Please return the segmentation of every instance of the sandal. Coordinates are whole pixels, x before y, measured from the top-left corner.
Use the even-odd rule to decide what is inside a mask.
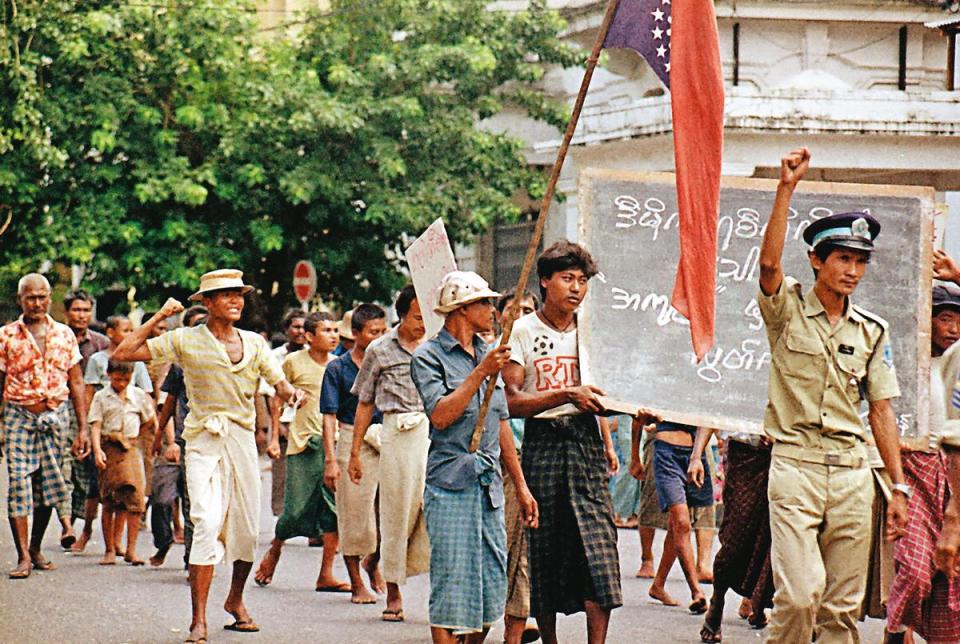
[[[44,559],[34,559],[31,563],[33,569],[41,571],[52,571],[57,569],[57,566],[52,562],[48,560]]]
[[[384,610],[382,613],[382,621],[389,622],[404,622],[404,616],[403,609],[398,609],[396,610]]]
[[[699,634],[702,642],[709,643],[717,643],[722,642],[722,632],[720,627],[715,629],[705,622],[704,623]]]
[[[253,633],[261,631],[259,627],[251,618],[247,620],[237,620],[233,623],[224,626],[224,630],[245,633]]]
[[[342,582],[331,586],[320,586],[315,588],[315,592],[330,593],[348,593],[352,592],[352,587],[350,583],[346,582]]]

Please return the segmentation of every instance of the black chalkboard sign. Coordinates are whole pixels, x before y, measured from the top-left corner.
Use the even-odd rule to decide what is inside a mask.
[[[717,275],[716,343],[699,365],[695,363],[687,322],[670,305],[679,251],[678,224],[674,175],[586,169],[580,175],[580,239],[599,262],[601,273],[594,279],[580,316],[581,365],[584,381],[600,386],[613,399],[651,408],[668,420],[735,431],[761,432],[771,354],[758,308],[759,249],[776,190],[776,180],[725,178],[721,189]],[[911,438],[927,433],[934,194],[932,188],[803,182],[793,196],[784,260],[785,273],[798,279],[806,290],[815,282],[801,233],[812,221],[832,213],[866,209],[881,221],[882,229],[871,264],[852,301],[889,321],[902,397],[894,402],[901,434]]]

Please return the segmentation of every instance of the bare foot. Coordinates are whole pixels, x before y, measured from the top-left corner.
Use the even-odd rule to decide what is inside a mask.
[[[107,550],[102,559],[98,563],[103,566],[116,564],[116,553],[112,550]]]
[[[371,594],[365,586],[362,586],[358,589],[352,589],[351,603],[358,604],[375,604],[377,600],[373,594]]]
[[[175,530],[173,539],[175,544],[182,545],[185,541],[184,532],[182,528]]]
[[[635,576],[638,578],[643,578],[650,579],[654,578],[655,574],[653,560],[643,560],[640,567],[637,571]]]
[[[377,594],[382,594],[386,593],[386,583],[383,577],[379,566],[379,562],[371,563],[369,556],[363,560],[361,564],[365,571],[367,572],[372,590]]]
[[[652,585],[648,592],[649,596],[667,606],[679,606],[680,602],[675,599],[666,592],[665,588],[657,587]]]
[[[702,570],[697,572],[699,583],[708,584],[713,584],[713,572],[710,570]]]
[[[202,641],[206,643],[207,637],[207,628],[205,623],[201,624],[192,625],[190,629],[190,633],[187,640],[185,642],[193,643]]]
[[[145,562],[137,556],[135,552],[128,551],[124,557],[124,561],[133,566],[143,566]]]
[[[748,619],[752,611],[750,599],[743,598],[737,611],[738,615],[741,619]]]
[[[280,556],[271,548],[267,552],[261,562],[255,574],[255,582],[262,587],[270,584],[274,575],[276,566]]]
[[[83,531],[80,536],[71,548],[71,552],[78,554],[84,552],[85,548],[91,537],[91,534]]]

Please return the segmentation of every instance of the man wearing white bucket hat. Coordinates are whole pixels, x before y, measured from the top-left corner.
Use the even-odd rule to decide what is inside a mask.
[[[190,579],[193,615],[188,642],[207,641],[206,604],[215,565],[225,556],[234,564],[230,591],[223,608],[235,618],[224,629],[241,632],[254,632],[259,630],[243,604],[243,589],[254,560],[259,524],[260,482],[254,433],[255,411],[253,402],[260,377],[276,388],[278,398],[300,402],[304,392],[294,389],[285,379],[277,361],[263,337],[234,327],[244,309],[244,295],[253,289],[243,282],[240,270],[217,270],[202,275],[199,289],[188,299],[202,302],[209,312],[207,324],[189,328],[181,328],[147,340],[157,323],[184,310],[177,300],[169,298],[160,311],[122,342],[113,354],[116,360],[169,362],[182,368],[191,409],[184,422],[183,438],[186,442],[187,483],[195,532],[190,557]]]
[[[434,643],[456,642],[463,635],[466,642],[482,642],[491,624],[503,615],[507,589],[507,560],[503,481],[500,459],[516,484],[516,492],[526,526],[536,527],[538,509],[523,477],[508,421],[509,413],[498,374],[511,355],[509,347],[502,346],[489,350],[477,333],[493,330],[496,294],[477,273],[453,271],[443,278],[435,311],[447,317],[439,334],[415,350],[410,371],[430,421],[430,446],[427,463],[424,508],[431,551],[430,623]],[[469,448],[486,387],[496,386],[477,452],[471,452]]]

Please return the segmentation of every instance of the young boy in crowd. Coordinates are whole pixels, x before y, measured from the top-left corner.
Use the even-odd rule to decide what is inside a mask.
[[[136,443],[142,429],[153,429],[156,418],[151,398],[141,389],[131,384],[133,364],[111,360],[106,367],[110,385],[94,394],[88,417],[95,463],[100,472],[99,484],[101,501],[103,505],[102,524],[105,542],[105,554],[100,565],[114,565],[116,556],[116,536],[113,525],[121,516],[125,517],[128,529],[128,540],[125,561],[135,566],[145,563],[136,555],[136,540],[145,506],[143,493],[145,484],[143,460]]]
[[[105,333],[110,343],[107,349],[93,354],[88,362],[84,375],[84,382],[86,386],[86,398],[88,409],[96,392],[108,386],[110,382],[107,369],[108,363],[116,348],[124,338],[133,331],[130,320],[126,316],[116,315],[107,317]],[[134,385],[148,394],[152,394],[153,388],[149,374],[143,362],[132,363],[132,381]],[[121,520],[114,523],[115,536],[113,540],[119,549],[123,528],[122,516]],[[88,500],[99,498],[99,492],[94,485],[88,492]],[[144,481],[149,481],[147,469],[145,464],[144,469]],[[146,494],[146,483],[143,489]],[[149,474],[153,474],[151,466]]]
[[[326,459],[335,457],[333,453],[327,454],[324,449],[322,416],[320,412],[319,403],[325,371],[332,359],[331,353],[339,343],[337,324],[332,315],[322,312],[309,314],[304,321],[306,347],[287,355],[282,364],[283,372],[290,383],[306,392],[306,402],[297,410],[287,432],[287,463],[282,512],[276,525],[275,536],[257,571],[255,579],[259,585],[264,586],[271,582],[285,540],[299,536],[310,538],[318,534],[323,534],[323,552],[321,568],[315,586],[317,592],[350,592],[351,584],[335,579],[333,572],[333,561],[339,546],[334,491],[323,484]],[[280,407],[272,408],[272,434],[267,454],[274,459],[280,458]]]

